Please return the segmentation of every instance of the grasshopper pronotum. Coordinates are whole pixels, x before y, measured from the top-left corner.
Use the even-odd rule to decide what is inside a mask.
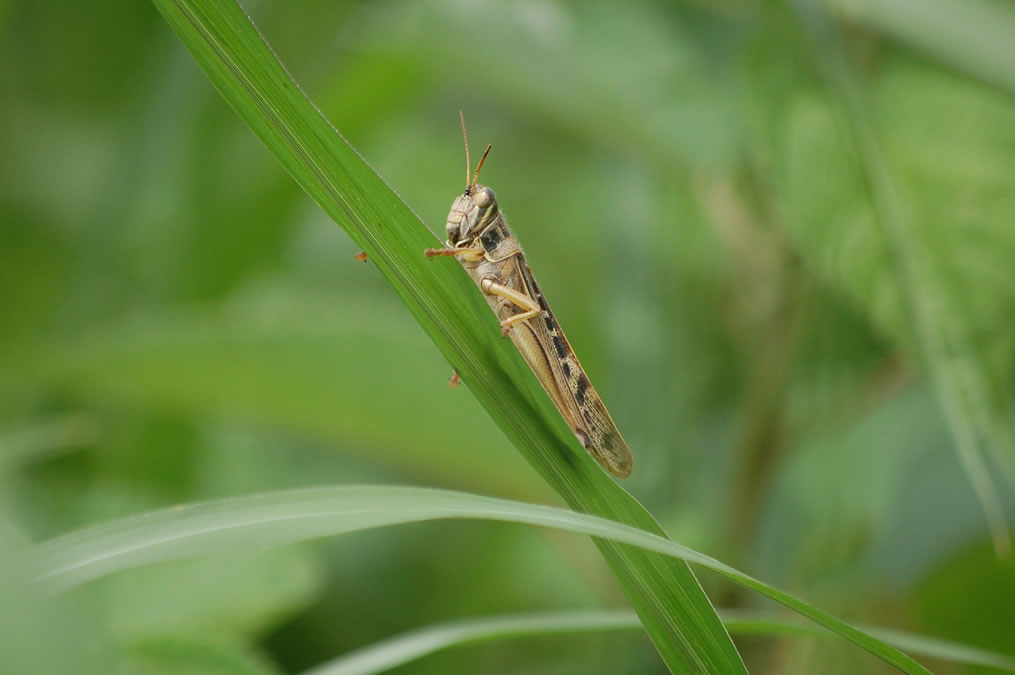
[[[473,176],[463,115],[462,126],[466,149],[467,183],[464,193],[456,198],[451,208],[446,225],[447,240],[445,248],[425,250],[426,256],[453,256],[459,261],[479,287],[500,322],[502,334],[510,337],[580,442],[601,465],[620,478],[630,476],[633,463],[632,454],[578,360],[536,282],[518,242],[508,227],[491,188],[478,184],[478,176],[491,148],[487,146]]]

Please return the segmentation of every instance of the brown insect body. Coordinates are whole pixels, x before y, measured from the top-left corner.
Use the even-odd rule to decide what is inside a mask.
[[[631,452],[587,376],[548,305],[526,261],[525,255],[499,209],[493,190],[473,181],[452,205],[446,228],[448,239],[445,249],[427,251],[429,255],[454,255],[485,294],[486,300],[500,321],[505,335],[509,336],[584,447],[610,472],[620,477],[630,476],[633,463]]]

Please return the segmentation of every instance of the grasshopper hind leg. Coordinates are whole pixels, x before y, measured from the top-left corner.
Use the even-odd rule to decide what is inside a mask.
[[[488,277],[484,277],[480,284],[481,289],[486,293],[503,299],[523,310],[521,313],[515,314],[500,322],[502,334],[505,338],[515,324],[538,316],[541,311],[537,303],[527,295],[495,281]]]

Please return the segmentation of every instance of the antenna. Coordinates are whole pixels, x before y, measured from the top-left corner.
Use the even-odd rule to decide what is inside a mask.
[[[466,160],[467,164],[466,181],[467,190],[470,185],[471,164],[469,146],[465,121],[463,112],[459,110],[465,148]]]
[[[471,186],[474,188],[477,183],[479,174],[482,167],[493,145],[488,144],[485,150],[477,167],[475,175],[473,178]]]

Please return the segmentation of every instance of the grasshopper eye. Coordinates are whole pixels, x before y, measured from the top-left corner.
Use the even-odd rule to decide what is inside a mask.
[[[477,189],[474,199],[474,203],[480,208],[486,208],[495,202],[495,195],[492,189],[484,186]]]

